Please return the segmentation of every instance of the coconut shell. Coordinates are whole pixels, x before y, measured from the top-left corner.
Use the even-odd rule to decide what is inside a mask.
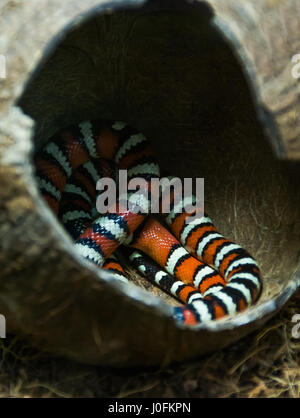
[[[263,0],[254,5],[249,1],[218,0],[205,2],[120,0],[114,1],[86,0],[29,0],[25,2],[2,0],[0,8],[1,32],[0,53],[6,57],[7,77],[0,82],[0,313],[6,316],[7,332],[24,336],[41,349],[86,363],[116,366],[153,365],[185,360],[228,345],[260,327],[284,305],[300,285],[299,253],[300,233],[300,137],[299,84],[291,73],[294,64],[290,59],[300,51],[299,27],[300,7],[297,1]],[[123,284],[111,279],[110,275],[79,258],[70,237],[46,205],[37,188],[33,156],[60,127],[97,117],[124,120],[141,130],[153,142],[163,173],[186,177],[205,177],[205,207],[221,233],[246,248],[260,263],[264,286],[261,298],[255,306],[236,316],[191,327],[180,325],[171,318],[173,299],[132,272],[133,283]]]

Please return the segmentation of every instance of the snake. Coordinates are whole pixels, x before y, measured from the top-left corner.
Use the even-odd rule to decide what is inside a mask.
[[[105,270],[109,271],[114,278],[123,282],[128,282],[127,274],[121,264],[117,253],[120,246],[126,246],[130,253],[129,258],[131,264],[145,277],[182,302],[182,306],[172,306],[172,316],[178,322],[187,325],[196,325],[203,322],[215,320],[242,312],[258,301],[262,290],[262,282],[260,270],[256,261],[245,249],[225,238],[216,228],[206,212],[187,223],[187,218],[196,213],[198,209],[187,209],[186,201],[195,202],[196,198],[193,194],[187,197],[176,199],[174,191],[169,194],[170,211],[165,213],[160,200],[160,213],[155,216],[151,213],[151,198],[154,192],[151,180],[160,178],[160,168],[150,141],[139,131],[122,121],[115,120],[93,119],[59,129],[35,155],[36,178],[41,195],[72,237],[77,253],[88,261]],[[138,194],[128,190],[129,207],[119,198],[106,213],[99,213],[96,203],[103,190],[99,192],[97,186],[99,179],[109,178],[116,182],[122,170],[126,170],[128,185],[131,180],[140,179],[144,181]]]

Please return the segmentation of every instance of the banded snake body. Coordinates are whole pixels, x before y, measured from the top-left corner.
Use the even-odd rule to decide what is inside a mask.
[[[128,281],[126,275],[114,252],[121,243],[132,249],[130,259],[133,266],[149,279],[185,304],[182,306],[173,308],[173,317],[179,322],[191,325],[240,312],[256,302],[260,295],[262,287],[260,272],[256,262],[242,247],[228,240],[218,232],[207,214],[190,223],[186,223],[186,217],[192,214],[185,211],[184,199],[174,206],[169,214],[161,214],[170,229],[150,214],[131,211],[118,201],[114,213],[99,214],[94,208],[97,195],[96,184],[100,177],[116,177],[117,170],[127,170],[128,181],[137,177],[145,179],[147,186],[144,205],[150,209],[151,178],[160,178],[160,170],[150,143],[140,132],[119,121],[92,120],[79,123],[61,130],[50,139],[46,145],[35,157],[37,179],[42,195],[73,238],[79,254],[98,266],[109,271],[119,280]]]

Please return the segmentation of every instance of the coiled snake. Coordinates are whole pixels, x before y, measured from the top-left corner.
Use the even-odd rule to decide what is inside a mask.
[[[169,227],[150,214],[151,179],[160,177],[160,170],[149,141],[138,131],[119,121],[92,120],[83,122],[63,129],[53,136],[46,145],[35,157],[38,183],[42,194],[49,205],[62,222],[73,238],[78,252],[89,261],[109,271],[119,280],[127,281],[125,273],[114,252],[120,244],[124,244],[131,249],[130,259],[134,267],[149,279],[184,303],[183,307],[174,307],[173,313],[176,320],[191,325],[240,312],[257,301],[261,293],[262,285],[259,269],[256,261],[242,247],[229,241],[218,232],[207,214],[187,223],[186,218],[192,214],[185,210],[186,206],[184,199],[174,202],[174,194],[170,196],[170,213],[160,213]],[[118,170],[127,170],[128,181],[137,178],[143,178],[147,185],[140,195],[138,202],[133,194],[129,195],[132,206],[128,209],[121,200],[116,202],[114,210],[100,215],[96,209],[97,190],[95,185],[100,178],[107,177],[116,179]],[[131,209],[142,204],[145,211],[136,211]]]

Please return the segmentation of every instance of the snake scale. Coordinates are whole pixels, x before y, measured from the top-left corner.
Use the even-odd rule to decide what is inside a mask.
[[[61,221],[74,240],[77,252],[94,264],[109,271],[120,281],[129,281],[115,253],[120,244],[127,245],[131,253],[129,257],[133,266],[151,281],[184,303],[183,306],[172,308],[175,320],[185,324],[192,325],[240,312],[256,302],[260,295],[262,288],[261,276],[257,263],[248,252],[219,233],[206,213],[188,224],[185,219],[192,214],[185,210],[186,203],[184,198],[174,203],[174,193],[170,195],[170,213],[161,213],[161,220],[150,214],[151,186],[151,179],[160,177],[160,170],[150,142],[142,133],[120,121],[98,120],[85,121],[62,129],[53,136],[35,157],[36,173],[40,191],[50,207]],[[121,200],[117,201],[114,208],[106,213],[100,214],[96,209],[96,200],[99,195],[96,189],[97,181],[105,176],[117,180],[119,170],[127,170],[128,181],[141,177],[147,185],[138,198],[129,191],[130,209]],[[136,207],[143,207],[143,211],[132,210]]]

